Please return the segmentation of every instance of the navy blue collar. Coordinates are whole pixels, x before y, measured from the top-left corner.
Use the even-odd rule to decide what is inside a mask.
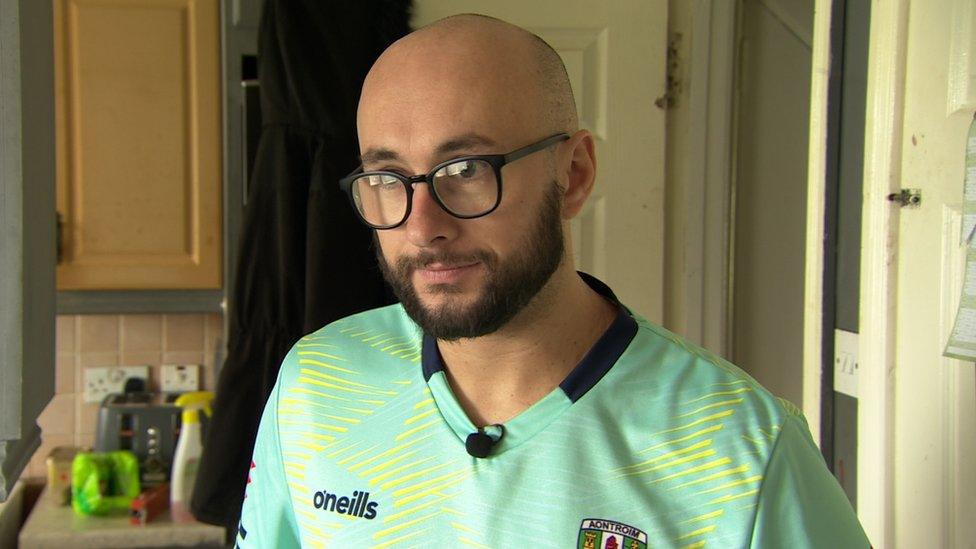
[[[571,401],[575,402],[594,386],[611,368],[627,348],[637,332],[637,322],[620,303],[610,288],[601,281],[592,276],[578,271],[579,276],[595,291],[615,304],[618,309],[617,317],[578,364],[559,385],[562,390]],[[425,380],[429,382],[433,374],[444,370],[443,360],[434,338],[424,334],[422,348],[422,369]]]

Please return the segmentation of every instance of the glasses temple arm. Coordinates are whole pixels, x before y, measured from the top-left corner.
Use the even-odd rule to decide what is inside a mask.
[[[569,135],[564,133],[560,133],[544,139],[538,142],[516,150],[503,156],[505,161],[509,163],[544,149],[557,143],[570,139]]]

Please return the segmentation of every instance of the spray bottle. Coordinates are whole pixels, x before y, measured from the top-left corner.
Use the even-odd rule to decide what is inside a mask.
[[[183,408],[182,415],[182,423],[173,461],[170,496],[171,510],[173,520],[179,522],[193,521],[193,517],[188,509],[203,447],[203,437],[199,414],[202,409],[209,417],[211,413],[210,403],[214,396],[213,392],[207,391],[185,393],[176,399],[175,404]]]

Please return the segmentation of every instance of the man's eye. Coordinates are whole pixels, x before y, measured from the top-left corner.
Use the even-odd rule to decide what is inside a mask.
[[[375,188],[378,187],[382,188],[395,186],[400,182],[397,178],[390,175],[370,175],[367,179],[370,186]]]
[[[460,161],[446,166],[440,170],[437,176],[442,176],[466,178],[473,178],[481,175],[484,168],[483,163],[476,161]]]

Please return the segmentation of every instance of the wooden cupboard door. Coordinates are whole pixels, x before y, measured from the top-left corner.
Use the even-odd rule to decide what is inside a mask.
[[[200,289],[221,287],[221,182],[220,25],[218,0],[54,0],[57,169],[57,207],[63,223],[61,257],[56,271],[59,290],[154,289]]]

